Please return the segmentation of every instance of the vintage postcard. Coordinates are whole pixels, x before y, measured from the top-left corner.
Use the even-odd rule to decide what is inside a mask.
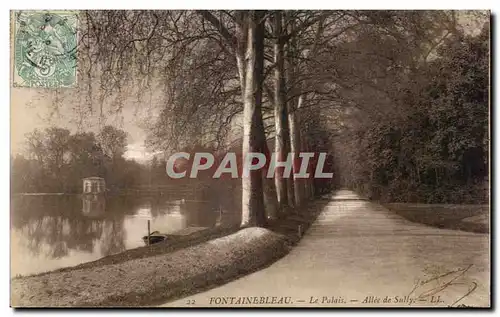
[[[417,11],[387,10],[74,10],[11,11],[11,154],[10,303],[12,307],[235,307],[426,308],[444,307],[491,308],[490,173],[490,11],[421,10]]]

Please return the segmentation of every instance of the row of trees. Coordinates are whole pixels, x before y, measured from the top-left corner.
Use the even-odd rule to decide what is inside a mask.
[[[397,160],[401,166],[407,166],[400,158],[417,149],[398,150],[402,139],[392,132],[413,122],[411,116],[416,108],[425,109],[416,114],[428,113],[432,122],[405,129],[407,143],[419,135],[419,129],[424,129],[467,116],[456,105],[466,99],[449,100],[456,89],[438,66],[447,67],[440,49],[463,42],[465,30],[459,20],[476,21],[486,20],[484,15],[467,12],[437,11],[222,11],[87,11],[82,14],[79,50],[80,91],[87,94],[90,107],[96,104],[122,105],[124,100],[136,99],[140,107],[158,106],[158,116],[148,119],[149,145],[167,155],[183,148],[201,146],[223,151],[236,147],[245,156],[248,152],[275,153],[282,160],[292,153],[311,151],[331,151],[338,159],[339,179],[350,185],[357,185],[362,181],[388,184],[400,177],[392,161]],[[311,198],[314,193],[314,182],[282,178],[282,171],[277,172],[273,181],[268,181],[258,170],[241,180],[242,226],[265,225],[268,218],[277,217]],[[446,106],[439,110],[437,105],[447,103],[456,110],[456,118],[444,118]],[[410,172],[418,182],[429,178],[419,162],[419,172]],[[448,73],[456,72],[456,79],[464,75],[452,60]],[[432,145],[441,147],[452,143],[449,137]],[[419,97],[423,88],[430,90],[426,101]],[[438,167],[438,184],[442,185],[442,167]],[[434,147],[425,152],[438,153]],[[466,150],[471,146],[460,142]],[[461,134],[468,139],[469,131]]]
[[[248,152],[270,153],[268,139],[274,137],[275,151],[282,160],[292,151],[298,152],[306,146],[300,142],[294,114],[289,109],[298,102],[300,95],[292,96],[292,82],[298,80],[296,61],[301,60],[302,51],[308,50],[314,46],[314,41],[305,43],[301,48],[296,40],[302,32],[319,33],[323,28],[319,23],[327,18],[329,14],[314,12],[219,11],[177,11],[141,12],[87,12],[86,23],[88,30],[82,40],[95,57],[94,61],[115,75],[102,78],[103,86],[125,86],[138,81],[149,83],[155,92],[159,87],[163,96],[160,116],[151,130],[151,145],[168,153],[187,146],[203,145],[228,150],[226,134],[234,130],[234,122],[241,124],[242,128],[240,145],[236,147],[244,158]],[[267,218],[277,216],[277,212],[286,210],[292,205],[299,204],[311,194],[310,184],[287,180],[278,171],[274,182],[265,180],[261,171],[255,171],[247,178],[242,178],[241,188],[242,204],[242,226],[265,225]],[[266,210],[266,206],[279,206],[278,210]]]
[[[111,126],[105,126],[98,135],[90,132],[71,133],[68,129],[53,127],[42,130],[36,129],[26,135],[26,155],[19,154],[11,159],[12,180],[11,187],[12,192],[72,192],[77,193],[82,191],[82,179],[91,176],[100,176],[105,178],[107,182],[107,187],[111,189],[129,187],[139,183],[144,168],[134,161],[127,160],[123,158],[126,148],[126,132]]]

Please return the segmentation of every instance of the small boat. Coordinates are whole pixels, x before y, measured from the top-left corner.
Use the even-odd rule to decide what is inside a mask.
[[[158,231],[153,231],[150,235],[149,240],[149,244],[153,244],[161,242],[167,239],[167,235],[166,234],[162,234]],[[145,244],[148,245],[148,237],[147,235],[142,238]]]

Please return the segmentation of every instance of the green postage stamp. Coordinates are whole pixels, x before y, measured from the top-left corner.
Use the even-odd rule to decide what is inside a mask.
[[[14,71],[13,86],[18,87],[67,88],[75,87],[77,78],[77,33],[78,13],[74,11],[14,11]]]

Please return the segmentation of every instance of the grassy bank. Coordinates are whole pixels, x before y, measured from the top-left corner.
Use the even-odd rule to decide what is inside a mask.
[[[237,225],[230,227],[217,227],[209,228],[184,236],[171,236],[168,240],[148,246],[145,246],[127,250],[122,252],[104,257],[94,261],[84,263],[71,267],[65,267],[48,272],[44,272],[31,275],[29,276],[39,276],[56,272],[66,272],[79,269],[96,268],[106,265],[122,263],[131,260],[150,257],[170,253],[180,249],[199,244],[204,242],[235,233],[240,229]],[[14,279],[27,277],[25,276],[21,276],[19,277],[15,277]]]
[[[56,307],[63,306],[81,307],[88,306],[139,306],[146,305],[188,292],[195,288],[202,288],[255,270],[269,263],[288,252],[289,244],[285,236],[262,228],[247,228],[227,236],[165,254],[130,260],[114,264],[52,272],[35,276],[14,279],[11,283],[11,298],[12,306]]]
[[[418,204],[396,203],[383,204],[386,207],[397,214],[413,222],[420,223],[434,227],[480,233],[489,233],[489,205],[467,205],[445,204]]]

